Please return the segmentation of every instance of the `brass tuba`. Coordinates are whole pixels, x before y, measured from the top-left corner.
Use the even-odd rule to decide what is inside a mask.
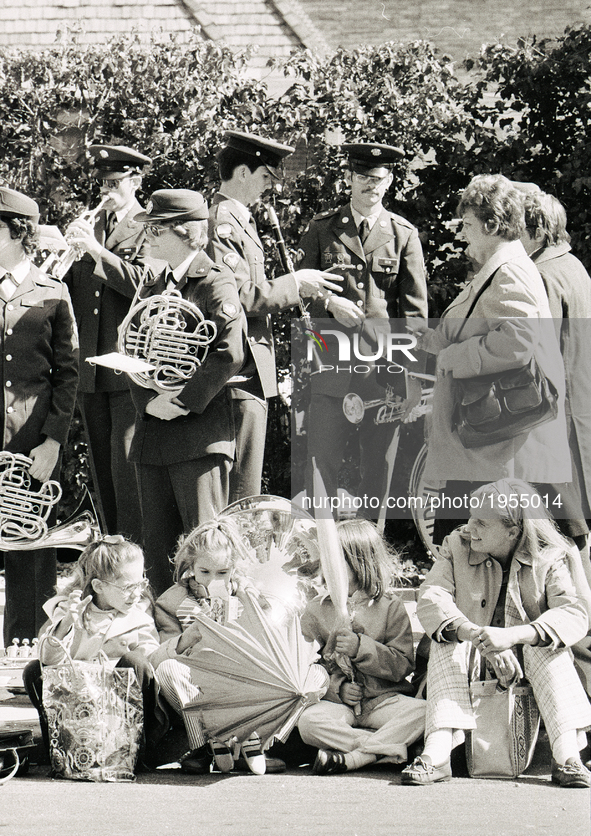
[[[81,249],[74,244],[69,244],[65,249],[60,252],[52,248],[50,243],[49,245],[50,253],[40,267],[42,271],[61,281],[72,265],[82,257],[83,253]],[[94,210],[87,210],[77,219],[90,222],[94,222],[99,213],[110,197],[104,196]]]
[[[52,509],[59,500],[62,493],[60,485],[54,480],[43,483],[38,490],[32,488],[32,482],[29,472],[32,460],[26,456],[3,451],[0,455],[0,551],[25,551],[51,547],[78,548],[82,550],[101,535],[96,515],[90,510],[78,511],[67,521],[50,529],[46,523]]]

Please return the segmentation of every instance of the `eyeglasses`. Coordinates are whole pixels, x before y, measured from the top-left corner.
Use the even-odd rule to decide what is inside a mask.
[[[360,184],[365,185],[372,185],[377,186],[382,184],[387,180],[389,175],[382,177],[373,176],[371,175],[361,174],[357,172],[353,172],[353,178],[357,180]]]
[[[101,187],[113,190],[119,189],[120,185],[130,178],[126,177],[121,178],[117,179],[103,179],[100,181]]]
[[[142,581],[122,587],[114,583],[104,579],[103,582],[116,588],[122,593],[124,597],[129,598],[137,592],[142,593],[146,591],[149,585],[149,580],[145,577]]]
[[[146,234],[156,238],[161,236],[164,232],[168,231],[166,226],[151,224],[147,224],[143,226]]]

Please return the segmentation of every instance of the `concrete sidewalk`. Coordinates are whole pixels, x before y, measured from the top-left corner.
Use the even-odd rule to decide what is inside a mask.
[[[265,834],[283,836],[443,836],[590,836],[589,792],[585,790],[564,790],[550,783],[550,752],[546,736],[542,733],[532,765],[525,775],[514,781],[476,780],[461,776],[461,757],[455,767],[452,781],[424,788],[401,786],[400,767],[385,765],[337,776],[312,776],[310,765],[290,766],[285,774],[259,776],[237,773],[187,777],[176,768],[140,774],[134,784],[96,784],[48,779],[48,767],[33,764],[26,775],[17,776],[0,789],[0,832],[22,836],[110,836],[183,834],[205,836],[257,836]],[[11,693],[0,685],[0,724],[4,727],[25,727],[33,729],[38,748],[31,761],[42,752],[37,714],[24,695]]]

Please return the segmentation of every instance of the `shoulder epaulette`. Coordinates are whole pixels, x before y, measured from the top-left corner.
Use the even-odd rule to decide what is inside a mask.
[[[404,217],[392,212],[389,212],[391,219],[400,225],[406,227],[410,229],[415,229],[414,225]]]
[[[340,212],[342,207],[338,207],[336,208],[328,209],[314,216],[311,220],[315,221],[327,218],[335,215]]]

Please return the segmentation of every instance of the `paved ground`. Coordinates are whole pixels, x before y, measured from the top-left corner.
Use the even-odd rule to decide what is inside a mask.
[[[168,834],[192,836],[260,836],[273,833],[277,836],[389,836],[396,833],[408,836],[590,836],[589,792],[582,790],[563,790],[549,783],[550,752],[544,736],[539,742],[533,764],[526,775],[515,781],[489,781],[455,777],[449,782],[425,788],[401,787],[399,769],[384,766],[333,777],[312,776],[309,766],[291,767],[284,775],[217,774],[201,777],[184,776],[177,768],[139,775],[136,783],[108,785],[49,780],[46,767],[33,765],[27,775],[18,776],[0,789],[0,835],[25,836],[161,836]],[[36,714],[25,697],[8,691],[0,685],[0,726],[29,726],[40,740]]]

